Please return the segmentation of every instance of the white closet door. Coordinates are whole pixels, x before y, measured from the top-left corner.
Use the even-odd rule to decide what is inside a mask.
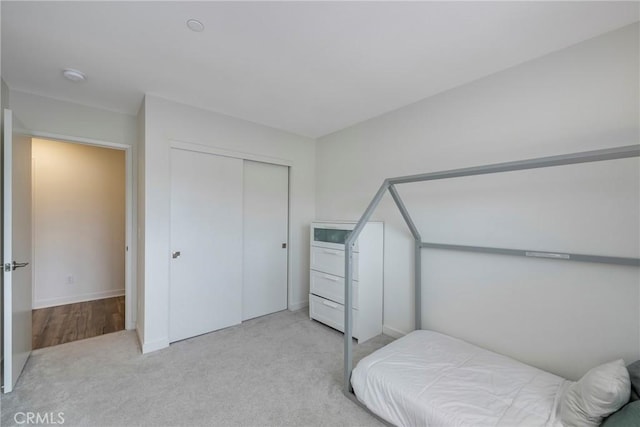
[[[173,342],[240,323],[242,310],[242,198],[243,160],[176,149],[171,149],[171,243],[172,247],[170,297],[170,341]]]
[[[244,268],[242,316],[244,320],[287,309],[287,248],[282,246],[288,243],[288,167],[245,160],[244,167]]]

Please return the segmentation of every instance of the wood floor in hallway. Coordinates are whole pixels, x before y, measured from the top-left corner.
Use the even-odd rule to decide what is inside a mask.
[[[84,302],[32,310],[33,327],[32,345],[34,349],[42,348],[123,330],[124,326],[125,296],[116,297]]]

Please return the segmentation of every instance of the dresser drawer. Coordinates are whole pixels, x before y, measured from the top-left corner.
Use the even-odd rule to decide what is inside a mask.
[[[355,223],[347,224],[313,223],[311,223],[311,244],[315,246],[328,248],[331,249],[339,249],[344,250],[346,239],[354,228]],[[353,252],[359,252],[359,245],[357,239],[353,247]]]
[[[344,283],[344,278],[312,270],[310,276],[310,293],[333,301],[344,305],[344,294],[345,290]],[[359,308],[358,301],[359,282],[353,280],[353,295],[352,306],[355,310]]]
[[[324,248],[313,246],[311,248],[311,269],[322,272],[341,277],[344,277],[345,267],[345,251],[341,250]],[[353,260],[352,264],[353,268],[353,280],[358,280],[358,261],[359,257],[358,253],[353,253]]]
[[[342,332],[344,332],[344,305],[333,302],[315,295],[309,294],[309,300],[310,308],[309,310],[311,318],[319,321],[329,326]],[[353,325],[352,334],[354,338],[358,338],[358,311],[354,309],[353,312]]]

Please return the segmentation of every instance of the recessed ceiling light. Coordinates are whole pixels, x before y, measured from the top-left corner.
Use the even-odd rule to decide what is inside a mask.
[[[204,29],[204,25],[199,21],[195,19],[188,19],[186,23],[188,28],[195,32],[202,32]]]
[[[86,79],[86,75],[80,71],[73,69],[68,68],[63,70],[63,76],[67,79],[73,82],[78,82],[85,81]]]

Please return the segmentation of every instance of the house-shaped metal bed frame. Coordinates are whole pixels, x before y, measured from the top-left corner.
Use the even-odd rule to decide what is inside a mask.
[[[421,253],[423,248],[444,249],[551,259],[569,261],[604,263],[631,266],[640,266],[640,258],[631,258],[532,250],[509,249],[490,247],[455,245],[424,242],[400,196],[396,189],[396,185],[401,184],[461,177],[550,167],[627,158],[640,156],[640,144],[620,147],[502,163],[392,178],[386,179],[346,240],[345,245],[345,293],[344,304],[345,308],[344,331],[344,393],[357,403],[351,387],[350,380],[353,367],[352,337],[353,331],[353,317],[351,308],[353,299],[352,283],[353,275],[352,261],[354,245],[360,234],[388,189],[408,227],[415,241],[415,271],[414,275],[415,321],[415,329],[421,329],[422,322],[421,309]]]

